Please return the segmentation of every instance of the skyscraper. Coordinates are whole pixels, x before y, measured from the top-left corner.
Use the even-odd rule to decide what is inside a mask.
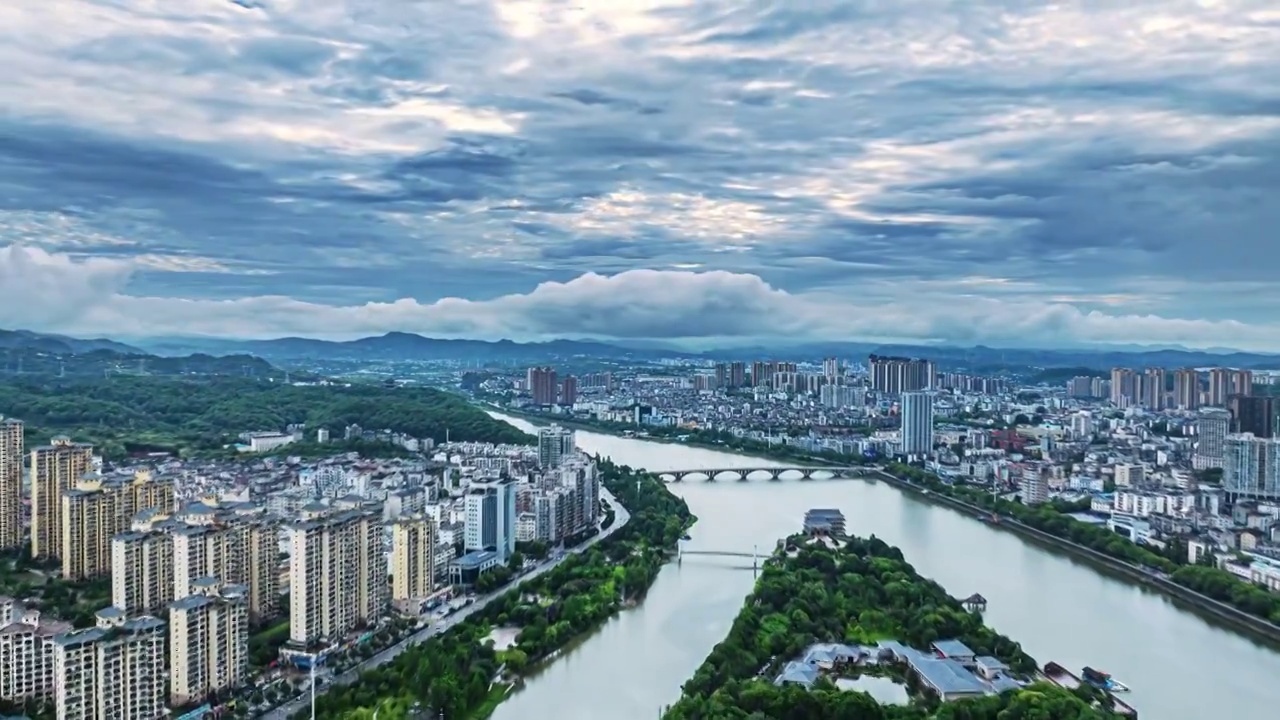
[[[1138,404],[1140,380],[1134,371],[1128,368],[1112,368],[1111,376],[1110,402],[1117,407],[1124,408]]]
[[[1231,433],[1248,433],[1260,438],[1271,438],[1277,435],[1277,414],[1280,410],[1280,404],[1277,399],[1270,396],[1257,396],[1233,395],[1228,400],[1229,410],[1232,418]]]
[[[1192,462],[1195,469],[1223,468],[1224,440],[1229,433],[1230,421],[1230,414],[1225,410],[1218,408],[1206,408],[1201,410],[1197,420],[1197,432],[1198,440]]]
[[[1209,372],[1209,382],[1208,405],[1218,407],[1225,406],[1231,393],[1231,370],[1224,368],[1212,368]]]
[[[21,515],[24,427],[21,421],[0,415],[0,549],[8,549],[20,547],[24,541]]]
[[[578,384],[577,379],[573,376],[567,376],[562,380],[558,401],[560,405],[571,406],[576,403]]]
[[[1178,409],[1193,410],[1198,408],[1200,404],[1200,381],[1198,371],[1193,368],[1185,368],[1174,371],[1174,404]]]
[[[172,480],[168,478],[155,478],[149,471],[139,471],[132,479],[116,477],[105,479],[94,473],[85,475],[75,487],[63,492],[60,516],[62,547],[62,577],[72,579],[85,579],[109,574],[112,567],[112,538],[128,529],[135,515],[145,510],[155,509],[167,512],[172,510],[174,491]]]
[[[891,395],[895,395],[932,389],[935,385],[936,367],[932,361],[921,359],[871,355],[869,359],[872,388],[878,392]]]
[[[467,492],[465,503],[465,551],[470,552],[480,550],[491,550],[497,552],[502,562],[506,562],[515,548],[516,497],[515,484],[511,478],[500,478],[482,482],[473,482]]]
[[[933,443],[933,395],[926,392],[911,392],[902,394],[901,415],[901,441],[903,455],[925,455],[932,451]]]
[[[128,615],[144,613],[165,613],[174,598],[173,563],[173,541],[169,533],[161,531],[143,532],[130,532],[119,533],[111,539],[111,571],[112,605]]]
[[[1280,439],[1270,438],[1259,438],[1247,433],[1229,435],[1224,439],[1223,474],[1223,489],[1231,499],[1280,500]]]
[[[62,554],[62,493],[72,489],[93,467],[92,445],[73,443],[68,437],[60,436],[52,439],[51,445],[34,448],[31,453],[31,528],[33,557],[60,558]]]
[[[247,588],[241,585],[224,585],[215,578],[204,578],[195,584],[194,593],[172,603],[169,614],[169,656],[170,702],[177,707],[202,700],[213,693],[242,685],[246,681],[248,672],[248,617]]]
[[[740,361],[735,361],[730,364],[729,379],[729,387],[734,388],[740,388],[746,386],[746,366],[744,362]]]
[[[556,403],[558,386],[557,381],[557,373],[552,367],[535,367],[527,369],[526,380],[534,405],[552,405]]]
[[[391,599],[396,602],[428,597],[434,590],[434,568],[435,522],[431,517],[420,515],[407,515],[397,520],[392,526],[392,590]]]
[[[842,372],[840,359],[834,358],[825,358],[823,362],[823,376],[829,380],[833,380],[841,376]]]
[[[540,428],[538,434],[538,443],[539,465],[544,468],[550,468],[558,466],[563,458],[575,452],[575,434],[573,430],[556,425]]]
[[[290,644],[303,648],[315,647],[323,641],[336,642],[361,623],[373,623],[384,614],[389,592],[387,586],[387,563],[383,550],[383,528],[380,511],[369,508],[353,508],[307,514],[304,520],[287,525],[285,531],[290,547]]]
[[[155,617],[143,616],[106,627],[101,626],[67,633],[56,638],[54,665],[57,718],[72,720],[153,720],[167,716],[164,693],[167,678],[165,649],[167,635],[165,623]]]
[[[1152,367],[1145,369],[1142,379],[1142,391],[1141,404],[1149,410],[1159,411],[1165,409],[1167,405],[1166,380],[1166,373],[1163,368]]]

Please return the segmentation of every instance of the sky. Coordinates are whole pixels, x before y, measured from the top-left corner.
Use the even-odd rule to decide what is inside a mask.
[[[1280,350],[1280,6],[1273,0],[861,0],[794,2],[747,0],[9,0],[0,6],[0,327],[99,336],[353,337],[402,330],[440,337],[658,339],[710,344],[755,339],[881,340],[1031,346],[1123,343]]]

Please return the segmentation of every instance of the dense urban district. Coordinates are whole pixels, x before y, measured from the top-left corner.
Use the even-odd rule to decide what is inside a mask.
[[[943,371],[928,359],[873,355],[864,360],[721,362],[692,358],[567,358],[567,373],[543,364],[295,358],[272,364],[250,356],[157,358],[106,346],[81,351],[29,346],[0,376],[0,712],[37,718],[288,717],[483,719],[532,671],[574,640],[641,599],[694,520],[667,482],[765,481],[758,477],[648,474],[585,455],[575,446],[575,427],[748,453],[801,465],[855,466],[908,492],[1118,568],[1247,632],[1280,638],[1280,405],[1272,398],[1277,376],[1254,368],[1004,368],[986,374],[962,367]],[[1043,667],[982,623],[982,598],[952,599],[880,541],[845,536],[841,522],[804,522],[806,534],[782,542],[728,639],[687,685],[668,717],[1089,718],[1134,714],[1105,689],[1107,678],[1079,678],[1051,663]],[[547,422],[534,436],[487,415],[488,406]]]
[[[568,425],[755,454],[781,460],[873,465],[918,491],[956,499],[961,507],[988,522],[1039,531],[1074,551],[1085,548],[1141,571],[1156,587],[1185,589],[1193,600],[1223,604],[1255,620],[1242,626],[1274,639],[1280,636],[1280,401],[1280,373],[1219,367],[1164,369],[1029,368],[990,375],[941,370],[928,359],[872,355],[862,363],[830,358],[815,363],[675,360],[628,368],[623,365],[562,377],[554,367],[463,372],[462,389],[503,409]]]

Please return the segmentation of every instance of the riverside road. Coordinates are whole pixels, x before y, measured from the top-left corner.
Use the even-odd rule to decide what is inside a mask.
[[[349,684],[355,681],[362,671],[388,663],[409,648],[450,629],[485,607],[493,600],[511,590],[522,582],[533,579],[554,568],[568,556],[582,552],[611,535],[630,521],[630,513],[610,492],[602,487],[601,495],[614,511],[615,519],[612,525],[580,546],[573,548],[563,555],[540,565],[503,588],[477,598],[469,605],[458,610],[446,618],[423,629],[374,655],[331,679],[325,688],[317,688],[317,696],[322,695],[330,687]],[[310,708],[310,693],[305,691],[303,695],[259,716],[267,720],[285,720],[302,709]]]

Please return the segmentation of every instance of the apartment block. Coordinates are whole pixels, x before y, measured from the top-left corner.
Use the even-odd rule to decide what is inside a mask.
[[[2,597],[0,601],[0,699],[18,703],[31,699],[52,701],[54,697],[54,671],[55,637],[73,629],[70,623],[42,618],[40,611],[26,606],[10,597]]]
[[[95,473],[84,475],[75,488],[63,492],[60,518],[62,525],[62,576],[69,579],[85,579],[108,574],[112,567],[111,538],[130,528],[132,518],[139,512],[150,509],[167,509],[173,506],[174,491],[171,479],[153,477],[148,471],[140,471],[132,478],[103,478]]]
[[[72,442],[64,435],[52,439],[50,445],[33,448],[31,452],[31,536],[33,557],[50,558],[62,558],[62,496],[65,491],[72,489],[81,478],[91,471],[93,464],[93,445]]]
[[[435,523],[432,518],[420,515],[400,517],[392,526],[392,545],[391,558],[392,592],[391,597],[393,602],[402,602],[428,597],[434,590],[434,560]]]
[[[157,530],[146,532],[131,531],[115,535],[111,541],[111,577],[113,606],[130,615],[148,613],[164,613],[174,598],[174,573],[173,540],[168,532]]]
[[[155,617],[146,616],[130,620],[123,620],[109,627],[99,627],[66,633],[55,638],[54,666],[56,714],[59,720],[154,720],[168,716],[165,705],[166,663],[166,624]]]
[[[305,510],[303,520],[285,526],[290,549],[290,640],[294,646],[311,647],[323,642],[334,642],[362,624],[375,622],[385,611],[388,601],[387,572],[380,510],[368,508]]]
[[[23,467],[24,427],[21,421],[0,415],[0,550],[21,547],[24,541],[22,521],[22,471]]]
[[[192,583],[193,593],[176,601],[170,606],[169,639],[169,666],[170,702],[176,706],[197,702],[216,692],[244,684],[248,678],[248,588],[242,585],[224,585],[215,578],[201,578]]]

